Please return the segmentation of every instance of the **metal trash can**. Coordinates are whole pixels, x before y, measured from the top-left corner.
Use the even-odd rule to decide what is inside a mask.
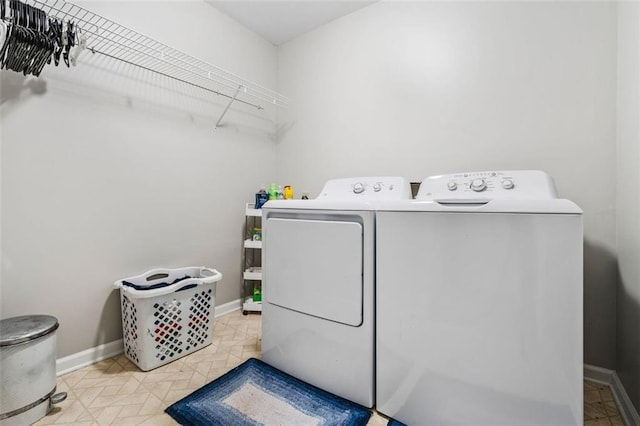
[[[55,317],[48,315],[27,315],[0,320],[0,426],[33,424],[42,418],[53,408],[53,404],[63,401],[67,396],[65,392],[56,394],[56,331],[59,325]]]

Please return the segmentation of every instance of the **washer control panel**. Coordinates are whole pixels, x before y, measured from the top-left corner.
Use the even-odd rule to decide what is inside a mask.
[[[357,177],[355,178],[334,179],[326,182],[320,194],[317,199],[323,199],[366,200],[391,200],[412,199],[410,183],[408,180],[402,177]]]
[[[428,200],[457,203],[472,202],[486,202],[492,199],[549,199],[556,198],[555,186],[551,177],[542,171],[522,170],[518,171],[496,171],[468,172],[428,177],[422,182],[416,198],[422,200]]]

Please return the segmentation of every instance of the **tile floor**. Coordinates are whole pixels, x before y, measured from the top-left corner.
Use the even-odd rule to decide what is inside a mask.
[[[238,311],[215,319],[213,345],[149,372],[142,372],[123,355],[117,356],[64,375],[58,378],[58,391],[67,391],[68,399],[59,405],[47,416],[36,425],[58,425],[62,424],[83,425],[131,425],[135,424],[150,425],[176,425],[171,417],[163,413],[165,408],[251,357],[260,357],[260,335],[261,315],[244,316]],[[585,382],[584,392],[585,400],[585,425],[596,426],[604,425],[611,426],[623,425],[609,387]],[[367,426],[386,426],[388,419],[375,412]]]
[[[592,426],[625,426],[622,419],[610,388],[608,386],[599,384],[592,382],[584,381],[584,419],[585,425]]]

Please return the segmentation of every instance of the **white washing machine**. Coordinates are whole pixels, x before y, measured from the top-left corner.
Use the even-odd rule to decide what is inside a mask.
[[[386,203],[376,215],[377,273],[377,410],[408,425],[583,425],[583,226],[581,209],[571,201],[556,198],[553,182],[549,176],[539,171],[497,171],[446,175],[428,178],[421,185],[415,201]]]
[[[374,405],[374,308],[375,204],[383,200],[411,199],[410,182],[400,177],[367,177],[361,178],[329,180],[315,200],[280,200],[267,202],[263,208],[263,264],[262,360],[293,376],[327,391],[367,407]]]

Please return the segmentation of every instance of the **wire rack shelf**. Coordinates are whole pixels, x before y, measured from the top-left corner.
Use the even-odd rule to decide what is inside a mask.
[[[246,104],[262,110],[262,104],[266,103],[280,107],[287,107],[289,102],[288,98],[228,71],[187,54],[79,6],[63,0],[21,0],[25,3],[41,9],[51,17],[75,22],[86,38],[86,48],[94,54],[98,54],[136,66],[214,93],[229,99],[229,103],[216,124],[217,127],[233,101]],[[225,88],[234,94],[224,93]]]

